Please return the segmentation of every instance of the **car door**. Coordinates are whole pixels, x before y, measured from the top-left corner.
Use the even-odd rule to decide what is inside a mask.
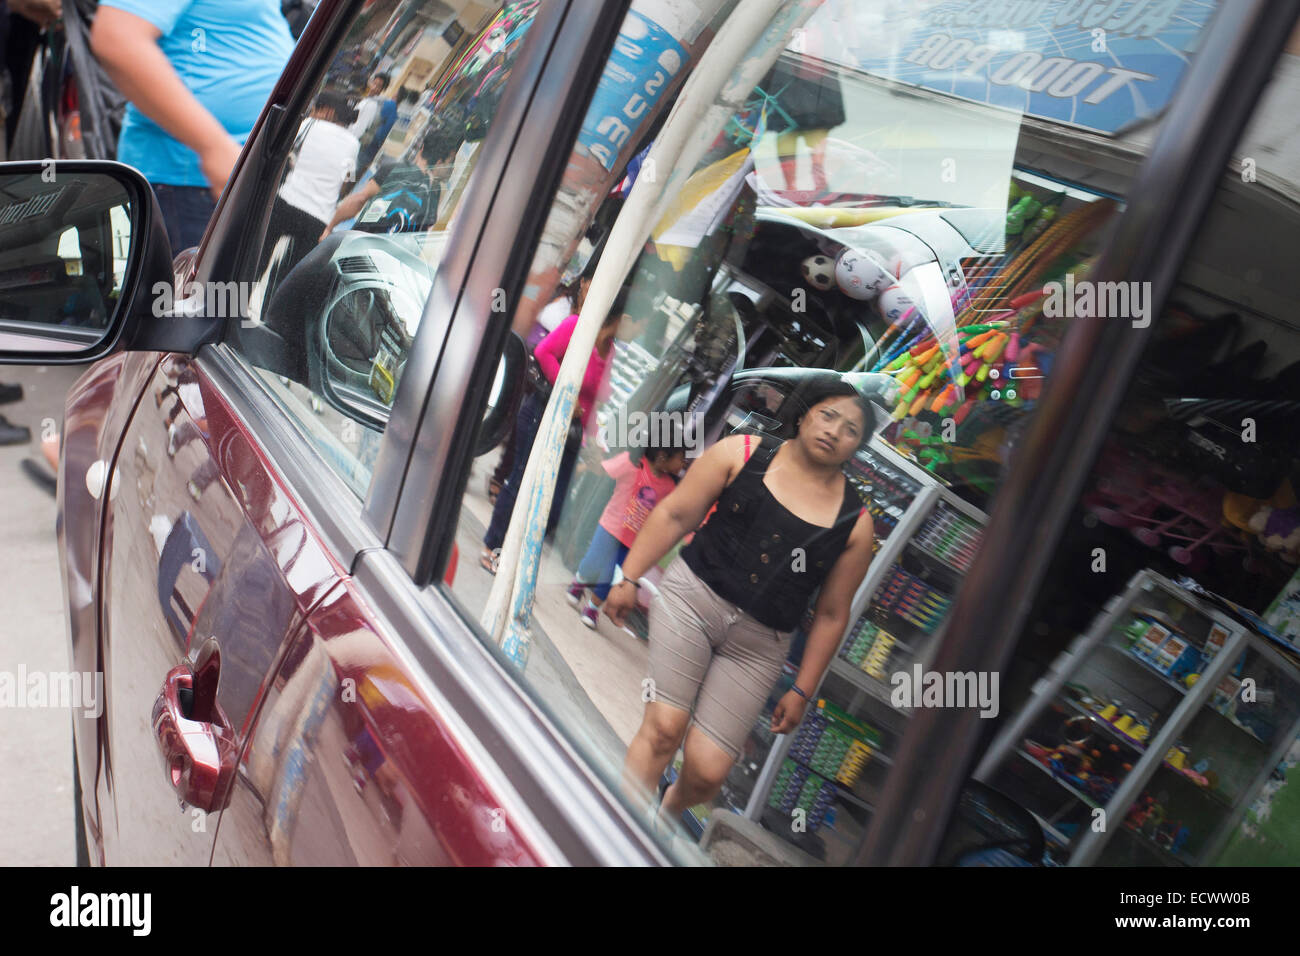
[[[165,356],[145,385],[123,438],[108,489],[102,546],[101,629],[107,705],[103,718],[103,770],[97,781],[104,860],[114,865],[157,864],[206,865],[211,855],[216,819],[236,770],[239,745],[277,663],[314,605],[337,583],[341,570],[310,533],[308,522],[219,392],[182,356]]]
[[[141,401],[140,427],[124,437],[116,521],[131,522],[134,550],[147,550],[148,493],[134,490],[148,468],[127,463],[142,436],[172,503],[173,555],[209,553],[220,563],[182,564],[167,607],[151,608],[150,658],[112,682],[131,710],[119,723],[140,738],[147,705],[173,667],[199,678],[209,657],[186,662],[186,653],[220,650],[215,715],[231,731],[235,766],[219,820],[206,822],[206,842],[184,834],[203,815],[179,809],[160,767],[128,799],[146,802],[167,827],[161,849],[177,858],[200,858],[205,845],[216,864],[504,864],[661,860],[537,710],[517,694],[481,650],[449,645],[450,621],[418,609],[423,591],[385,549],[391,521],[381,502],[395,501],[403,479],[390,465],[409,456],[410,424],[421,416],[435,358],[443,351],[456,302],[486,225],[497,220],[502,189],[529,190],[505,176],[526,118],[534,152],[548,155],[558,119],[573,123],[569,97],[586,98],[618,23],[619,4],[517,3],[447,7],[410,2],[393,9],[356,3],[322,4],[246,152],[192,271],[193,290],[246,281],[253,292],[219,343],[178,364],[167,361]],[[360,190],[371,177],[386,202],[384,176],[429,143],[438,118],[421,104],[451,87],[481,105],[458,115],[467,125],[454,159],[438,171],[437,215],[409,217],[407,232],[377,234],[343,226],[305,252],[292,244],[286,185],[306,156],[286,130],[331,121],[319,107],[351,80],[334,68],[357,48],[387,42],[395,52],[382,92],[408,106],[378,147],[378,160],[359,169]],[[151,569],[142,560],[131,589],[139,594]],[[474,80],[456,85],[451,68],[473,69]],[[112,626],[127,628],[131,612],[124,607]],[[454,555],[439,575],[457,575]],[[518,369],[507,368],[503,383],[518,381]]]

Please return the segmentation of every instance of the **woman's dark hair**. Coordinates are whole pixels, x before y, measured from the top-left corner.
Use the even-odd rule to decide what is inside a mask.
[[[347,96],[340,92],[327,89],[320,92],[317,97],[314,105],[314,109],[329,110],[333,112],[337,123],[344,126],[348,126],[355,122],[356,112],[349,104]]]
[[[814,386],[803,392],[794,393],[808,411],[827,400],[845,397],[852,398],[863,414],[864,424],[861,441],[864,445],[875,429],[875,414],[873,404],[848,383],[840,381]],[[797,431],[805,413],[801,412],[795,419],[794,424]]]
[[[427,162],[431,165],[436,165],[454,155],[461,145],[461,139],[451,130],[441,126],[435,125],[429,128],[425,134],[421,144],[421,152]]]
[[[580,279],[584,278],[590,281],[593,279],[601,256],[601,250],[598,248],[590,257],[585,264],[579,277]]]
[[[632,452],[630,456],[631,460],[637,464],[644,460],[652,464],[659,460],[666,459],[680,452],[685,452],[690,448],[681,427],[674,423],[670,428],[668,436],[665,441],[662,434],[655,436],[657,443]]]
[[[615,297],[603,322],[601,327],[607,327],[618,322],[626,312],[628,300],[630,296],[630,287],[624,286]]]

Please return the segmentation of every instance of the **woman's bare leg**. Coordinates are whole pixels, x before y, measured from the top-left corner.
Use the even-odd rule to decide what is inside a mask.
[[[688,712],[659,701],[648,701],[642,723],[627,750],[623,772],[623,787],[625,795],[641,808],[648,808],[652,803],[662,775],[680,745],[690,719]]]
[[[736,759],[728,752],[724,750],[697,727],[692,727],[686,738],[684,763],[677,780],[669,787],[664,796],[661,812],[663,817],[676,820],[683,811],[698,804],[711,802],[718,793]]]

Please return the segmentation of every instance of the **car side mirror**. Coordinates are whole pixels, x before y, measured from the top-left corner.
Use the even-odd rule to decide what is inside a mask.
[[[158,306],[171,302],[171,250],[152,188],[137,170],[114,161],[47,161],[0,164],[0,364],[75,364],[93,361],[118,350],[192,351],[213,337],[219,323],[212,319],[175,317]]]

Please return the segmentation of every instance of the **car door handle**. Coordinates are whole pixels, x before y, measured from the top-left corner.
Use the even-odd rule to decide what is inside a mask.
[[[238,751],[236,733],[216,700],[221,660],[219,647],[215,639],[208,639],[194,664],[182,663],[168,672],[163,688],[152,708],[152,724],[162,758],[164,771],[183,806],[196,807],[208,812],[224,808],[237,765]]]

